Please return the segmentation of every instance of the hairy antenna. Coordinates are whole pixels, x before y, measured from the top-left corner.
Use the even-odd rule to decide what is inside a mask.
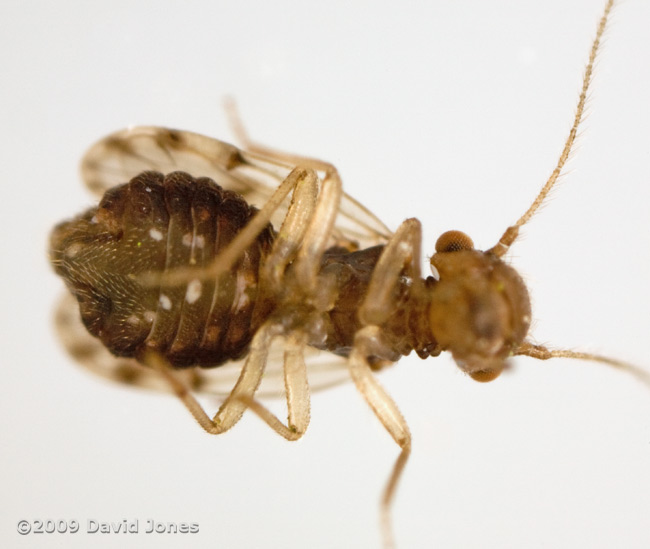
[[[623,361],[600,355],[583,352],[560,349],[551,349],[525,341],[519,347],[514,353],[516,355],[523,355],[542,360],[554,358],[569,358],[596,362],[607,365],[624,372],[636,378],[643,383],[650,387],[650,373],[635,365]]]
[[[577,135],[577,131],[582,120],[587,96],[592,79],[593,67],[614,1],[608,0],[607,4],[598,26],[596,35],[591,48],[589,58],[586,67],[573,124],[555,168],[528,210],[523,214],[515,224],[507,228],[497,244],[486,252],[502,258],[517,238],[519,233],[519,228],[529,221],[544,201],[557,181],[570,154]]]

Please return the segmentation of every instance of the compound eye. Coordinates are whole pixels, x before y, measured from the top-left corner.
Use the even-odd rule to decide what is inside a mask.
[[[503,370],[498,368],[487,370],[473,372],[469,374],[471,378],[478,382],[485,383],[492,381],[497,378],[501,374]]]
[[[435,249],[437,253],[442,253],[459,251],[464,250],[473,250],[474,248],[473,242],[469,236],[460,231],[455,230],[451,230],[443,233],[438,239],[435,245]]]

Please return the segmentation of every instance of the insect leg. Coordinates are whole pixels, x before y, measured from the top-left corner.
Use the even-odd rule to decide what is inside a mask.
[[[281,152],[259,145],[248,143],[252,152],[274,160],[291,162],[302,168],[317,171],[323,174],[320,192],[318,198],[319,205],[315,211],[305,235],[305,241],[297,258],[296,271],[300,283],[304,286],[310,286],[315,280],[315,276],[320,266],[320,261],[327,246],[333,238],[338,245],[354,250],[358,249],[358,244],[345,237],[336,229],[335,224],[343,196],[342,183],[337,170],[334,165],[320,160]],[[359,204],[355,203],[359,210],[370,216],[375,217]],[[354,202],[350,197],[346,197],[347,203]]]
[[[300,285],[312,291],[317,291],[317,273],[321,266],[321,261],[334,225],[342,195],[342,184],[336,169],[332,166],[325,176],[323,180],[317,206],[306,232],[294,266],[295,271]]]
[[[421,243],[421,224],[417,219],[413,218],[404,221],[388,242],[374,270],[369,286],[367,296],[358,313],[361,321],[367,325],[381,325],[392,313],[390,300],[392,291],[400,276],[407,276],[415,280],[420,279],[420,270],[419,263]]]
[[[351,376],[358,390],[391,436],[401,449],[385,488],[381,502],[382,528],[384,543],[384,547],[393,547],[393,540],[390,516],[390,508],[397,484],[411,451],[411,436],[407,423],[394,401],[386,391],[382,388],[373,375],[368,357],[375,355],[381,356],[381,334],[379,326],[367,326],[356,333],[354,347],[349,357],[348,363]]]
[[[375,245],[388,239],[391,233],[381,220],[356,200],[343,193],[343,198],[340,202],[338,210],[340,224],[333,226],[329,236],[336,245],[354,251],[359,249],[360,243],[352,237],[355,230],[361,230],[358,234],[361,239],[367,239],[371,235],[370,242],[366,241],[365,246]],[[241,156],[253,165],[258,161],[263,161],[287,165],[294,165],[307,167],[325,174],[324,180],[328,178],[328,173],[332,177],[338,177],[335,167],[330,163],[317,159],[285,152],[258,143],[250,139],[243,124],[234,100],[229,96],[224,102],[224,107],[229,120],[232,131],[243,150]],[[340,229],[345,226],[345,231]]]
[[[323,180],[320,194],[317,198],[311,183],[295,189],[293,200],[281,229],[279,238],[265,264],[264,271],[271,279],[271,284],[282,284],[282,273],[297,249],[297,258],[292,264],[298,284],[297,290],[303,290],[308,301],[318,309],[321,304],[323,311],[329,300],[329,293],[319,288],[317,273],[335,221],[342,192],[341,180],[333,167]],[[288,426],[284,424],[261,404],[248,397],[241,397],[242,401],[279,434],[289,440],[296,440],[304,434],[309,422],[309,390],[304,359],[304,349],[307,339],[304,332],[295,332],[287,338],[284,357],[285,386],[288,412]]]
[[[265,158],[274,160],[292,165],[299,165],[309,167],[316,170],[325,172],[336,171],[333,165],[327,162],[282,151],[257,143],[250,138],[242,122],[235,102],[233,98],[229,97],[224,101],[224,107],[230,123],[231,129],[237,140],[245,151]]]
[[[233,132],[245,151],[269,159],[307,168],[324,173],[321,196],[325,196],[324,200],[328,205],[321,207],[323,213],[317,213],[311,225],[312,241],[302,253],[303,256],[308,255],[312,257],[316,254],[319,262],[328,239],[331,235],[342,194],[342,184],[336,168],[331,163],[309,157],[288,153],[257,143],[250,139],[242,123],[233,98],[226,98],[224,105]],[[323,249],[318,251],[319,246]],[[327,190],[328,186],[333,188]]]
[[[304,350],[306,339],[303,333],[296,333],[289,336],[284,346],[284,373],[288,419],[288,425],[284,424],[272,413],[259,402],[250,398],[240,397],[242,401],[274,430],[288,440],[298,440],[306,432],[310,418],[310,398],[306,367],[304,357]]]
[[[402,223],[385,248],[375,268],[366,297],[359,311],[359,317],[366,326],[355,335],[354,347],[348,361],[351,376],[357,388],[401,450],[385,488],[381,503],[382,509],[382,524],[385,546],[392,546],[392,532],[390,524],[390,507],[398,481],[410,454],[411,448],[411,436],[407,423],[394,401],[375,379],[368,358],[372,356],[390,356],[391,350],[386,348],[382,341],[380,324],[386,320],[393,309],[391,301],[391,292],[400,276],[420,277],[419,258],[421,239],[421,225],[417,219],[408,219]]]
[[[285,268],[297,250],[297,257],[292,266],[296,275],[299,289],[305,292],[307,299],[318,308],[318,302],[329,302],[328,292],[318,292],[317,273],[337,214],[343,186],[336,171],[333,167],[323,180],[320,194],[316,196],[315,180],[307,179],[301,185],[296,187],[291,205],[271,253],[265,263],[264,272],[270,279],[271,284],[280,285]],[[284,356],[285,385],[288,413],[288,426],[284,424],[261,404],[248,396],[238,397],[272,428],[279,434],[289,440],[295,440],[301,437],[308,427],[310,408],[309,389],[304,358],[304,349],[307,337],[303,332],[295,332],[287,338]],[[318,299],[322,293],[324,299]]]
[[[291,172],[275,191],[264,206],[223,250],[210,265],[200,268],[191,266],[172,269],[168,270],[163,273],[155,272],[144,273],[138,277],[140,283],[145,286],[172,286],[187,283],[194,279],[202,280],[215,278],[230,269],[268,224],[273,214],[291,191],[302,182],[317,177],[312,170],[296,167]]]
[[[187,386],[175,376],[167,362],[157,353],[151,351],[145,355],[143,362],[159,371],[166,378],[173,390],[203,429],[212,434],[219,434],[228,430],[238,422],[252,399],[261,381],[271,343],[274,337],[281,333],[282,327],[275,323],[269,323],[262,326],[256,333],[251,343],[249,354],[242,368],[239,378],[234,387],[213,418],[209,417],[201,405],[190,392]]]
[[[287,213],[274,242],[271,252],[265,260],[261,278],[273,289],[279,289],[285,269],[290,262],[294,260],[297,251],[303,239],[315,210],[318,191],[318,181],[314,172],[309,172],[309,176],[298,182],[294,190],[291,203],[288,209]]]
[[[317,273],[320,268],[323,254],[328,245],[338,212],[338,208],[343,194],[341,181],[337,171],[333,166],[328,165],[318,195],[315,172],[305,167],[306,176],[297,183],[292,201],[271,253],[266,261],[264,274],[276,285],[280,283],[285,268],[297,253],[292,266],[299,284],[310,295],[317,289]]]

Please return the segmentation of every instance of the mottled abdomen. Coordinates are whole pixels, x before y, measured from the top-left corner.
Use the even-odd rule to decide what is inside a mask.
[[[172,287],[142,287],[136,277],[143,272],[160,272],[178,267],[208,265],[246,224],[256,211],[237,194],[223,189],[207,178],[195,179],[183,172],[175,172],[165,176],[156,172],[144,172],[127,183],[107,191],[99,205],[76,218],[58,225],[52,233],[50,255],[54,267],[78,301],[82,319],[90,333],[98,337],[114,355],[138,358],[148,348],[158,351],[174,366],[214,366],[244,354],[262,316],[257,291],[260,262],[271,248],[274,230],[268,226],[231,269],[216,280],[193,280],[186,284]]]

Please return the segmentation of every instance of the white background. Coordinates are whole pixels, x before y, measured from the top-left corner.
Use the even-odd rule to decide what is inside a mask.
[[[394,228],[410,215],[422,219],[428,254],[440,232],[454,227],[470,233],[479,248],[490,247],[527,207],[553,167],[571,123],[584,63],[603,3],[599,0],[481,1],[390,3],[337,1],[315,4],[304,2],[48,2],[4,0],[0,9],[0,168],[2,393],[0,546],[6,547],[143,547],[379,547],[378,500],[398,450],[351,385],[314,395],[311,427],[302,442],[287,443],[250,414],[231,432],[219,437],[206,436],[174,397],[119,387],[89,375],[64,354],[52,333],[52,307],[63,286],[46,263],[47,234],[54,224],[92,204],[77,175],[77,162],[87,146],[106,133],[133,124],[152,124],[192,130],[230,140],[220,102],[226,93],[235,96],[250,134],[265,144],[330,160],[339,167],[346,189]],[[517,359],[515,371],[486,386],[470,381],[447,356],[423,361],[411,356],[380,377],[410,422],[414,449],[393,507],[398,547],[650,547],[650,390],[626,375],[587,362]],[[615,12],[597,68],[588,118],[568,175],[513,248],[512,261],[529,283],[533,300],[536,341],[609,354],[650,368],[648,347],[650,206],[650,4],[644,0],[625,0]],[[22,518],[107,521],[138,520],[199,522],[196,535],[17,535],[16,524]]]

